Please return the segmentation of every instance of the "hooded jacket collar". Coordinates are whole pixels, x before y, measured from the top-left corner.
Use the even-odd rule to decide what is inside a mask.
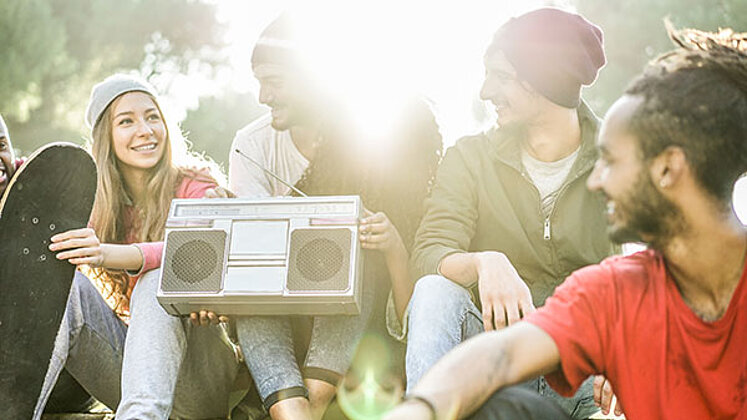
[[[577,109],[581,131],[581,142],[579,154],[570,172],[568,179],[574,179],[592,168],[598,156],[595,143],[599,125],[599,119],[583,100]],[[521,160],[521,141],[516,136],[497,127],[493,127],[484,134],[489,140],[491,157],[496,161],[514,168],[519,172],[524,172]]]

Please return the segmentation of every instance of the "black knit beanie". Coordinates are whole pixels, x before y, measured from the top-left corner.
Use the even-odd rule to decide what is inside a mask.
[[[261,63],[282,64],[288,64],[296,62],[298,58],[298,53],[291,16],[288,12],[284,12],[279,16],[264,29],[255,45],[252,55],[252,66],[254,67]]]
[[[486,52],[486,56],[501,50],[515,69],[519,78],[526,81],[537,91],[551,101],[563,107],[576,108],[580,102],[580,90],[582,85],[589,85],[593,83],[600,69],[606,63],[603,47],[603,35],[601,29],[581,16],[554,8],[541,8],[511,19],[499,28]]]

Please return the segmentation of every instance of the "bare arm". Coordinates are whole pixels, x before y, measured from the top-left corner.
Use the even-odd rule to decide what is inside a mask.
[[[451,254],[443,258],[439,265],[439,272],[445,277],[465,287],[469,287],[478,281],[477,263],[477,253],[466,253],[457,253]]]
[[[391,254],[386,255],[386,261],[391,280],[392,294],[396,313],[399,320],[401,321],[403,317],[414,289],[414,285],[409,276],[408,261],[409,255],[403,244],[399,250]]]
[[[553,371],[559,368],[560,360],[558,349],[551,337],[540,328],[525,322],[523,322],[501,331],[482,334],[461,344],[449,353],[430,369],[410,394],[424,398],[435,406],[437,419],[463,418],[474,412],[478,408],[497,390]],[[412,400],[400,405],[387,414],[384,420],[428,420],[431,415],[424,403]]]
[[[360,222],[360,238],[362,247],[366,249],[376,249],[381,251],[384,255],[390,277],[393,297],[397,316],[401,321],[413,291],[414,285],[410,279],[408,265],[409,254],[396,228],[382,211],[374,214],[365,209],[364,217]]]
[[[101,267],[109,269],[137,271],[141,269],[144,262],[142,252],[135,245],[125,245],[101,243],[93,229],[89,228],[84,228],[67,231],[56,235],[51,238],[52,244],[48,247],[52,251],[58,252],[57,259],[67,260],[72,264],[77,265],[86,264],[93,267]]]

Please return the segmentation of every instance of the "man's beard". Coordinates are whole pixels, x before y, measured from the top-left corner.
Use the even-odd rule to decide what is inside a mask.
[[[669,200],[660,193],[654,186],[650,177],[645,171],[641,171],[638,176],[630,192],[620,199],[615,200],[615,212],[626,219],[623,226],[617,227],[611,225],[608,229],[609,236],[612,241],[619,244],[630,242],[646,242],[656,249],[660,249],[666,245],[675,234],[684,230],[686,226],[680,210]]]

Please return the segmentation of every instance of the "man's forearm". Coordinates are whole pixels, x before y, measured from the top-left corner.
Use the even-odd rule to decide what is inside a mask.
[[[439,271],[441,275],[465,287],[470,287],[478,281],[480,265],[491,259],[502,258],[506,258],[503,254],[496,251],[485,251],[481,252],[454,253],[447,256],[442,259],[439,265]]]
[[[438,270],[440,274],[450,280],[463,286],[468,287],[474,284],[478,278],[476,259],[476,253],[455,253],[446,256],[440,262]]]
[[[465,417],[475,411],[497,390],[549,372],[557,368],[559,361],[557,349],[550,336],[531,324],[521,323],[502,331],[481,334],[461,344],[434,365],[410,393],[425,398],[435,406],[439,419],[446,418],[452,419]]]
[[[510,357],[507,353],[502,338],[494,334],[483,334],[465,342],[449,353],[432,368],[427,373],[410,394],[423,397],[434,405],[439,418],[461,418],[476,410],[493,392],[508,383],[508,368],[510,364]]]

